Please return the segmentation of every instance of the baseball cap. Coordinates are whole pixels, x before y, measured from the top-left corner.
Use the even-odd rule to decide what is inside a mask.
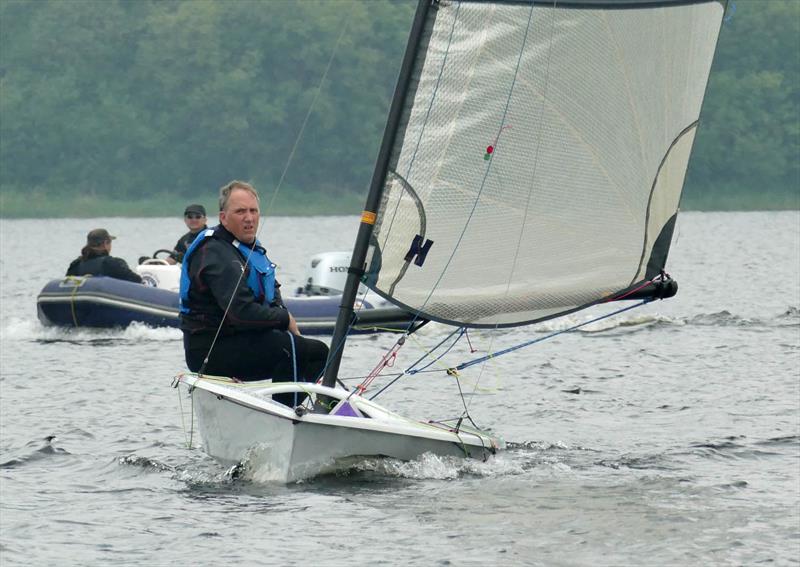
[[[201,214],[202,216],[206,216],[206,211],[203,205],[197,204],[189,204],[184,211],[184,215],[191,213]]]
[[[117,237],[110,235],[106,229],[99,228],[101,229],[95,229],[89,232],[87,236],[87,244],[92,245],[99,245],[103,243],[108,240],[112,240]]]

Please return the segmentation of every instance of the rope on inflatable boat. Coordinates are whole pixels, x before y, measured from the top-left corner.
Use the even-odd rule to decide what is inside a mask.
[[[70,295],[70,303],[71,313],[75,327],[78,328],[79,326],[76,313],[75,306],[75,298],[77,294],[78,289],[80,285],[79,281],[71,276],[68,276],[66,279],[74,284],[72,291]]]

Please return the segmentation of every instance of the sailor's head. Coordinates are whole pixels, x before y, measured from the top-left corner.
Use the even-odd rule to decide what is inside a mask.
[[[232,181],[220,189],[219,205],[220,209],[219,215],[220,223],[239,241],[246,244],[251,244],[256,237],[259,221],[259,198],[254,186],[241,181]]]
[[[117,237],[111,235],[106,229],[100,228],[90,231],[87,235],[87,247],[94,249],[106,249],[110,250],[111,246],[111,241]]]
[[[192,204],[187,206],[184,212],[184,222],[191,232],[197,232],[203,228],[206,224],[206,211],[203,205],[197,204]]]

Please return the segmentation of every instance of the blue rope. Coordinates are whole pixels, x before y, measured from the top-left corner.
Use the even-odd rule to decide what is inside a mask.
[[[423,370],[438,360],[451,349],[464,333],[465,332],[464,328],[458,328],[452,332],[439,343],[410,365],[406,371],[402,372],[369,399],[373,400],[392,385],[403,376],[407,374],[415,374]],[[412,369],[423,360],[430,355],[443,344],[459,331],[461,332],[452,345],[440,356],[422,369],[410,371]]]
[[[463,328],[457,329],[461,332],[459,334],[450,346],[445,349],[441,354],[424,366],[418,369],[413,369],[422,359],[422,358],[413,364],[406,370],[406,374],[412,375],[423,371],[438,361],[448,353],[456,344],[465,333],[466,329],[462,327]],[[451,333],[447,338],[449,338],[455,333]],[[434,348],[437,348],[443,343],[441,343]],[[434,351],[431,351],[427,354],[430,354]]]
[[[619,310],[576,325],[567,329],[553,333],[544,337],[539,338],[493,353],[484,356],[461,364],[455,367],[456,370],[460,370],[499,356],[506,354],[562,334],[568,333],[587,325],[619,314],[624,312],[641,306],[651,301],[649,298],[639,303],[623,308]]]

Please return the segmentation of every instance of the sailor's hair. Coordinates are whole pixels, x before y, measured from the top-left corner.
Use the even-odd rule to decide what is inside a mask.
[[[242,181],[234,180],[220,188],[219,199],[219,210],[224,211],[227,205],[231,192],[236,189],[244,190],[250,192],[256,199],[258,203],[259,197],[257,191],[251,184]]]

